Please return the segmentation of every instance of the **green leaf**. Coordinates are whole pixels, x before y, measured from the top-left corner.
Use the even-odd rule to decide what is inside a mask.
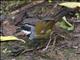
[[[59,26],[64,29],[68,31],[70,31],[74,30],[74,26],[69,26],[63,21],[59,22],[57,22],[58,26]]]
[[[0,41],[13,41],[17,40],[25,43],[26,42],[22,39],[18,39],[17,37],[13,36],[0,36]]]
[[[51,1],[53,0],[48,0],[49,3],[53,2]]]
[[[68,31],[73,31],[74,29],[74,25],[73,25],[66,20],[66,17],[63,17],[63,20],[58,22],[57,21],[57,25],[64,29]]]
[[[73,8],[80,7],[80,2],[63,2],[65,3],[61,3],[58,5],[68,7],[69,8]]]
[[[76,13],[77,18],[80,18],[80,14],[78,13]]]

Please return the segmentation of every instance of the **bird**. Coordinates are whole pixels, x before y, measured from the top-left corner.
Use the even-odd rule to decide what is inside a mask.
[[[52,31],[50,29],[52,28],[50,24],[52,24],[52,22],[39,21],[34,25],[32,25],[27,23],[25,24],[21,27],[22,31],[23,32],[27,35],[25,36],[28,36],[29,40],[33,43],[35,47],[37,47],[41,44],[40,43],[38,40],[46,38],[50,35],[48,34]],[[46,34],[46,32],[47,32],[47,33]]]

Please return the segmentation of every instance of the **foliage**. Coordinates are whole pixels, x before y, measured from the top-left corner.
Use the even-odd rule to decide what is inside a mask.
[[[67,21],[66,17],[64,16],[61,21],[60,20],[57,24],[62,28],[68,31],[73,31],[74,29],[74,25],[73,25]]]
[[[57,23],[60,27],[68,31],[73,31],[74,27],[75,26],[69,26],[65,21],[61,21]]]
[[[27,1],[29,0],[21,0],[23,1],[17,0],[18,1],[14,0],[10,1],[6,0],[8,1],[1,1],[1,6],[0,4],[1,9],[0,13],[6,15],[7,14],[8,15],[11,11],[12,9],[21,5],[29,3]]]
[[[70,8],[73,8],[80,7],[80,3],[78,2],[64,2],[66,3],[61,3],[58,5],[63,6]]]
[[[16,38],[18,37],[12,36],[0,36],[0,41],[13,41],[18,40],[25,43],[25,41],[21,39]]]
[[[4,1],[1,1],[1,6],[0,4],[1,9],[0,13],[4,14],[5,15],[10,13],[12,9],[16,9],[14,8],[25,4],[26,4],[30,2],[33,2],[35,0],[12,0],[10,1],[8,0]],[[48,0],[48,2],[52,2],[56,0]],[[71,1],[79,1],[77,0],[68,0]],[[60,0],[63,1],[69,1],[67,0]],[[36,0],[36,1],[37,1],[38,0]]]

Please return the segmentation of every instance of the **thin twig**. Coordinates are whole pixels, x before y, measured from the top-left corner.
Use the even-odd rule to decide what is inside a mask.
[[[48,43],[44,49],[41,51],[46,51],[48,49],[50,42],[51,44],[52,38],[53,30],[50,35],[50,38]]]
[[[57,36],[55,36],[54,39],[52,47],[52,51],[55,47],[56,41],[57,40]]]

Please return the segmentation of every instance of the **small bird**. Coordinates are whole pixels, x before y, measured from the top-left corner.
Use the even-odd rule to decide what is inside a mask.
[[[24,24],[21,28],[22,28],[22,32],[24,32],[29,38],[35,46],[36,47],[38,47],[40,43],[38,40],[39,39],[40,40],[41,39],[48,38],[49,34],[51,31],[52,25],[53,27],[53,22],[49,21],[49,22],[42,21],[38,21],[35,25],[28,24]]]

